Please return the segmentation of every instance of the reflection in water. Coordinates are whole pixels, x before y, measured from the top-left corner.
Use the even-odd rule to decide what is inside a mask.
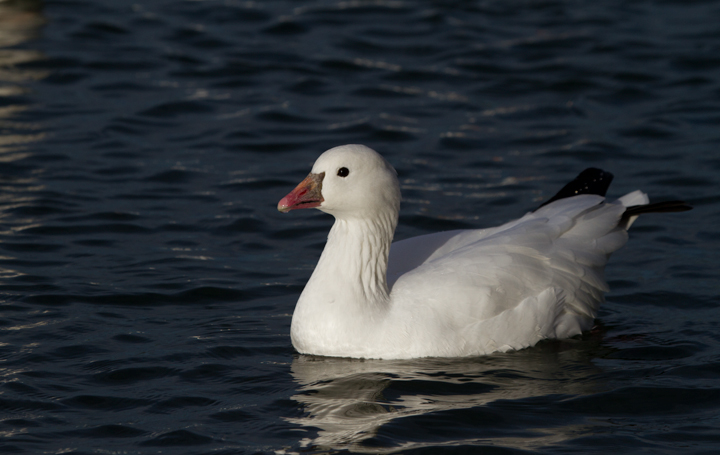
[[[42,2],[35,0],[0,0],[0,163],[16,162],[31,156],[27,149],[27,144],[41,140],[44,136],[39,124],[31,122],[21,121],[16,118],[29,107],[24,96],[31,92],[24,84],[44,77],[48,74],[44,71],[18,68],[19,65],[43,59],[43,53],[32,50],[15,48],[38,37],[45,20],[42,14]],[[28,199],[26,192],[38,190],[34,178],[21,180],[18,175],[14,174],[11,167],[0,174],[0,209],[5,209],[22,203]],[[21,273],[0,267],[0,278],[13,278]],[[29,224],[33,220],[23,220],[23,224]],[[2,256],[3,260],[14,258]],[[22,192],[17,191],[18,187],[23,188]],[[6,216],[0,213],[0,220]],[[5,185],[9,180],[13,185]]]
[[[300,356],[294,360],[291,371],[302,392],[292,397],[303,405],[306,417],[288,419],[291,423],[318,429],[316,438],[301,441],[302,445],[325,449],[343,449],[371,453],[441,445],[446,447],[472,443],[531,449],[562,442],[583,432],[583,423],[553,419],[546,415],[555,403],[574,397],[602,392],[606,388],[598,378],[601,371],[591,362],[597,354],[598,344],[592,341],[571,340],[563,342],[547,342],[523,351],[466,359],[421,359],[401,361],[376,361]],[[449,424],[447,428],[423,428],[426,414],[431,414],[435,426],[444,420]],[[463,420],[476,435],[472,440],[467,439],[468,430],[452,431]],[[523,434],[513,436],[511,421],[522,419]],[[415,433],[410,436],[405,431],[413,428]],[[529,436],[527,428],[533,428],[534,432]]]
[[[19,65],[43,59],[43,54],[33,50],[12,48],[37,38],[45,21],[42,12],[42,2],[35,0],[10,0],[0,2],[0,162],[16,161],[27,157],[26,153],[21,152],[25,144],[42,139],[43,134],[38,132],[39,126],[33,123],[13,121],[14,117],[29,107],[19,98],[28,93],[28,89],[23,84],[47,76],[46,71],[31,70],[18,68]]]
[[[14,46],[38,37],[40,28],[46,23],[42,13],[43,2],[39,0],[5,0],[0,3],[0,47],[7,47]]]

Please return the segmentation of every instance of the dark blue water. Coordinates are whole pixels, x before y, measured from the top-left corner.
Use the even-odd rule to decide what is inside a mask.
[[[720,11],[720,1],[262,1],[7,1],[0,9],[0,452],[86,454],[401,453],[591,453],[716,454],[720,448]],[[633,226],[630,243],[612,258],[606,273],[612,288],[594,330],[578,339],[548,342],[519,352],[456,360],[358,361],[300,356],[293,351],[288,334],[294,304],[317,260],[332,219],[316,211],[277,213],[275,203],[306,175],[315,158],[328,147],[361,142],[381,151],[400,171],[404,199],[397,239],[443,229],[489,227],[519,216],[540,203],[587,166],[601,167],[615,173],[611,196],[642,188],[655,200],[684,199],[696,207],[691,213],[648,216]]]

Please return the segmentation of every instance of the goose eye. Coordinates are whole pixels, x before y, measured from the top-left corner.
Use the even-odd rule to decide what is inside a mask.
[[[342,167],[338,170],[337,175],[341,177],[345,177],[349,175],[349,171],[346,167]]]

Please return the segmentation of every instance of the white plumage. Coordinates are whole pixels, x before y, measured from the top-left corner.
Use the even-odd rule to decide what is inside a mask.
[[[317,267],[299,299],[292,319],[291,336],[294,347],[301,353],[331,356],[392,359],[436,356],[449,357],[479,355],[528,347],[543,339],[572,337],[590,328],[607,287],[603,271],[609,255],[627,242],[627,228],[634,218],[622,219],[627,206],[648,204],[648,197],[638,190],[610,203],[601,196],[588,194],[559,199],[519,219],[494,228],[440,232],[391,243],[398,218],[400,192],[395,170],[378,153],[362,145],[348,145],[330,149],[319,157],[307,179],[278,203],[281,211],[314,206],[336,217]]]

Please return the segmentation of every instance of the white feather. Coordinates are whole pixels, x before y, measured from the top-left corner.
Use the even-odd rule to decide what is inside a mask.
[[[638,190],[610,203],[596,195],[582,195],[558,200],[519,219],[494,228],[440,232],[391,243],[398,216],[400,196],[395,170],[378,154],[365,146],[351,145],[327,150],[315,163],[312,173],[326,172],[322,185],[323,202],[318,208],[337,217],[317,267],[298,301],[292,322],[291,335],[294,346],[301,353],[334,356],[374,358],[406,358],[436,356],[469,356],[529,347],[543,339],[572,337],[590,328],[608,287],[602,274],[609,255],[627,242],[626,226],[619,225],[625,206],[647,204],[647,196]],[[336,175],[341,166],[350,169],[347,178]]]

